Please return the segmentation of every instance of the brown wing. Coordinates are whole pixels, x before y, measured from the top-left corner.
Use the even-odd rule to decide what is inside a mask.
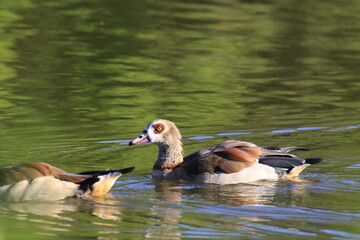
[[[257,162],[257,158],[261,155],[261,149],[254,144],[248,142],[238,141],[230,140],[232,141],[226,141],[212,148],[204,149],[190,155],[185,158],[182,167],[187,173],[191,175],[200,173],[205,172],[213,173],[215,172],[232,173],[238,172],[247,167],[251,166]]]
[[[184,161],[181,165],[182,169],[184,169],[187,174],[190,175],[195,175],[199,174],[203,172],[211,172],[213,168],[214,167],[209,164],[208,165],[206,159],[209,159],[211,152],[214,147],[210,147],[210,148],[203,149],[193,153],[185,157],[184,156]]]
[[[62,170],[47,163],[41,162],[29,162],[31,163],[26,163],[0,169],[0,186],[11,184],[15,183],[22,180],[32,180],[38,177],[45,176],[52,176],[59,179],[73,182],[77,183],[87,178],[86,177],[59,175],[66,172]]]

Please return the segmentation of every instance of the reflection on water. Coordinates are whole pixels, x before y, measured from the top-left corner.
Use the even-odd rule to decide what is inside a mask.
[[[28,161],[46,161],[71,172],[79,172],[94,169],[136,167],[136,171],[118,181],[120,185],[112,190],[113,196],[92,201],[72,199],[56,202],[1,204],[0,219],[0,239],[100,238],[104,239],[165,238],[205,238],[284,239],[290,238],[342,239],[359,238],[359,208],[357,203],[359,188],[359,114],[360,102],[359,87],[359,1],[349,0],[344,4],[334,0],[306,1],[265,1],[219,0],[205,1],[151,0],[119,1],[72,0],[68,1],[3,0],[0,11],[0,158],[2,167]],[[174,182],[156,183],[149,176],[157,150],[155,146],[145,145],[135,149],[127,147],[127,142],[148,122],[157,118],[167,118],[177,123],[183,135],[185,154],[231,139],[250,141],[260,145],[303,146],[311,149],[303,157],[324,157],[324,162],[306,169],[298,182],[269,182],[224,186]]]
[[[115,228],[110,231],[113,233],[118,233],[116,222],[121,221],[122,209],[120,202],[117,200],[112,199],[110,195],[105,198],[96,198],[91,201],[87,201],[80,199],[68,199],[60,201],[44,202],[26,202],[2,204],[1,209],[2,211],[12,215],[14,219],[19,220],[27,221],[35,223],[37,230],[33,233],[40,235],[61,236],[61,232],[69,232],[73,231],[73,225],[80,220],[81,221],[82,217],[79,217],[79,213],[89,216],[86,221],[91,225],[96,225],[97,233],[109,233],[108,228]],[[95,216],[95,218],[91,218],[90,216]]]
[[[90,214],[98,217],[102,219],[115,220],[119,220],[121,213],[121,208],[113,208],[120,203],[110,198],[111,194],[107,196],[102,198],[95,198],[90,201],[88,201],[81,199],[67,199],[59,201],[32,201],[12,203],[2,203],[1,207],[5,211],[13,211],[21,213],[26,213],[53,217],[58,218],[62,218],[62,213],[75,212],[82,212]]]
[[[59,216],[59,214],[69,211],[77,211],[78,207],[76,205],[68,204],[64,203],[66,202],[59,202],[56,201],[52,202],[28,202],[10,203],[6,203],[8,204],[2,206],[3,210],[7,209],[8,210],[25,213],[35,214],[40,215],[55,216],[55,217]]]
[[[10,4],[1,29],[6,35],[6,44],[1,45],[2,83],[2,102],[0,107],[10,114],[3,115],[5,124],[38,126],[42,124],[52,131],[56,128],[71,125],[70,129],[62,129],[62,135],[77,128],[97,136],[96,127],[109,131],[119,123],[128,124],[130,119],[140,125],[158,116],[179,120],[196,119],[193,124],[198,128],[211,124],[236,125],[251,127],[259,125],[257,119],[267,119],[265,124],[269,126],[279,125],[278,121],[283,121],[285,126],[300,120],[312,119],[315,111],[319,122],[313,119],[313,123],[323,124],[333,118],[344,120],[336,111],[342,108],[357,110],[359,97],[356,91],[359,72],[357,65],[347,64],[351,58],[357,59],[358,46],[350,39],[357,38],[357,31],[344,31],[343,25],[354,25],[357,21],[356,15],[348,13],[356,9],[329,3],[319,9],[319,3],[304,2],[295,11],[292,4],[280,3],[249,3],[238,1],[216,2],[204,4],[161,1],[148,1],[147,7],[139,8],[132,3],[110,1],[106,4],[94,1],[83,3],[79,0],[76,8],[67,1],[51,4],[38,3],[34,6],[39,14],[33,14],[28,0],[20,9]],[[145,116],[141,121],[135,116]],[[119,125],[116,130],[125,131]],[[346,41],[350,44],[336,44]],[[341,14],[349,16],[345,20]],[[45,15],[49,21],[43,21]],[[350,1],[357,6],[356,1]]]

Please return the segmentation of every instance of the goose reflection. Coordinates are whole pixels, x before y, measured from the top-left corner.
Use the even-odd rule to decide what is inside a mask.
[[[275,196],[278,182],[274,181],[264,181],[256,183],[248,184],[218,185],[216,184],[198,184],[194,185],[184,184],[180,182],[166,182],[156,183],[155,190],[159,199],[159,200],[179,204],[181,203],[183,199],[194,198],[198,198],[202,201],[209,201],[224,204],[237,206],[250,205],[263,205],[272,203]]]
[[[273,181],[263,181],[249,184],[220,185],[212,185],[198,189],[202,198],[207,199],[205,200],[223,204],[235,206],[253,206],[264,205],[272,203],[276,193],[277,182]]]
[[[56,201],[39,201],[9,202],[4,202],[0,205],[0,209],[10,211],[14,211],[18,213],[22,213],[33,214],[43,216],[48,216],[71,221],[77,219],[73,219],[70,217],[64,217],[64,213],[75,212],[84,212],[102,219],[113,220],[121,220],[121,208],[118,207],[118,200],[113,198],[111,194],[109,194],[104,197],[92,198],[91,200],[77,199],[78,198],[60,200]],[[22,214],[22,219],[24,216]]]
[[[236,228],[239,234],[257,234],[259,231],[251,226],[242,226],[241,221],[252,222],[260,222],[269,221],[269,219],[260,215],[247,207],[290,205],[296,205],[306,197],[310,190],[309,186],[310,183],[299,178],[294,181],[263,181],[250,184],[219,185],[215,184],[193,184],[169,181],[155,182],[155,190],[157,198],[162,204],[157,204],[151,208],[151,214],[156,221],[159,228],[153,229],[149,229],[149,233],[145,236],[166,239],[181,239],[185,232],[181,229],[187,226],[183,224],[184,219],[189,217],[189,214],[194,215],[207,213],[212,214],[231,214],[237,218],[240,223],[235,223],[219,220],[223,227]],[[254,208],[260,211],[259,208]]]
[[[270,205],[282,203],[294,204],[301,199],[305,198],[307,195],[312,182],[301,178],[296,178],[292,181],[261,181],[253,183],[241,184],[220,185],[216,184],[193,184],[178,182],[155,182],[155,191],[159,201],[166,201],[173,204],[180,204],[185,200],[191,199],[196,202],[199,201],[203,202],[205,201],[234,206],[253,206]]]
[[[167,239],[180,239],[182,236],[181,225],[181,221],[184,217],[183,215],[189,211],[188,208],[184,209],[184,205],[189,205],[190,200],[192,207],[198,208],[204,204],[208,206],[210,202],[221,204],[237,206],[252,205],[263,205],[271,203],[275,198],[277,182],[268,181],[255,184],[218,185],[216,184],[195,184],[193,185],[188,183],[168,181],[162,181],[160,182],[155,182],[155,191],[157,199],[163,204],[158,204],[151,209],[151,213],[154,219],[156,219],[158,228],[156,232],[149,230],[147,237]],[[259,221],[260,219],[253,217],[239,217],[254,221]],[[243,227],[245,232],[250,232],[255,231],[250,227]]]
[[[167,239],[180,239],[182,235],[181,230],[179,225],[181,217],[182,217],[183,209],[182,201],[183,197],[182,189],[182,185],[174,182],[168,181],[154,181],[155,196],[157,203],[150,208],[151,219],[154,220],[154,224],[157,226],[155,232],[153,227],[149,228],[145,234],[146,238]]]
[[[81,226],[81,224],[85,224],[94,229],[96,229],[97,234],[118,234],[119,230],[117,226],[117,222],[122,221],[122,214],[123,208],[119,206],[119,200],[108,195],[106,198],[94,198],[90,200],[76,199],[78,198],[61,200],[60,201],[36,202],[32,201],[2,204],[0,206],[0,211],[7,212],[8,215],[15,219],[35,224],[36,228],[34,232],[35,235],[48,235],[61,237],[64,232],[72,232],[74,224]],[[95,218],[90,216],[96,216]]]

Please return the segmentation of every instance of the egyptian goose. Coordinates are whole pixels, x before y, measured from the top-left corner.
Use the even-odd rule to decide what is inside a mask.
[[[117,179],[119,177],[123,174],[130,172],[135,168],[132,167],[119,170],[91,171],[84,172],[77,174],[68,173],[63,170],[43,162],[32,162],[0,169],[0,200],[5,201],[47,200],[58,200],[70,197],[90,198],[96,196],[102,196],[109,192],[109,191]]]
[[[320,162],[321,158],[313,158],[303,159],[296,155],[288,152],[295,150],[306,150],[305,148],[297,147],[278,148],[274,147],[259,147],[253,143],[233,140],[222,142],[216,146],[200,150],[184,158],[182,154],[182,148],[181,135],[178,129],[173,122],[167,120],[159,119],[149,123],[138,137],[129,142],[129,146],[151,142],[157,144],[159,148],[158,156],[153,167],[152,176],[157,179],[177,180],[175,179],[192,180],[205,183],[229,184],[253,182],[260,180],[270,180],[287,179],[295,177],[308,166]]]

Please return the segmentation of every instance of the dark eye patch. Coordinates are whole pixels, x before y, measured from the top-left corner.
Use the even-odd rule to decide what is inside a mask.
[[[156,134],[159,134],[163,132],[165,128],[164,124],[160,123],[156,123],[158,124],[155,124],[152,126],[154,130],[155,135]]]

